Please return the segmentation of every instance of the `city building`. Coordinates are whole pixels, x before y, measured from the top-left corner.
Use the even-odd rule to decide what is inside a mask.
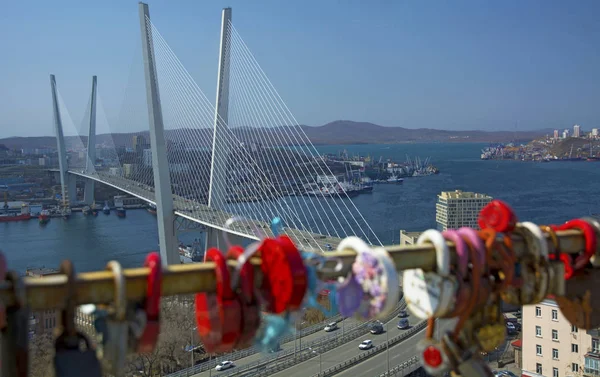
[[[137,165],[135,164],[123,164],[123,176],[127,178],[128,177],[130,177],[136,173],[137,169]]]
[[[145,137],[142,135],[135,135],[131,138],[133,139],[132,148],[135,153],[141,154],[143,150],[148,149],[150,149],[150,145],[147,141]]]
[[[145,149],[144,148],[142,157],[143,165],[146,167],[152,167],[152,150],[150,149]]]
[[[436,204],[436,220],[439,230],[456,229],[462,227],[466,227],[479,228],[477,223],[478,215],[482,208],[492,200],[492,197],[484,194],[469,192],[464,192],[460,190],[443,192],[438,195],[438,200]]]
[[[562,134],[562,138],[565,139],[569,137],[569,130],[565,129]]]
[[[600,136],[598,128],[592,128],[591,132],[591,136],[593,137],[597,137]]]
[[[553,136],[554,140],[558,140],[559,138],[559,132],[558,130],[554,130],[554,134]]]
[[[418,238],[422,232],[409,232],[404,230],[400,230],[400,245],[412,245],[416,244]]]
[[[522,376],[537,377],[555,377],[596,376],[600,375],[600,334],[598,330],[587,331],[573,326],[562,314],[556,303],[552,300],[546,300],[539,304],[524,306],[522,314]]]
[[[580,137],[580,126],[578,125],[574,125],[573,128],[573,137]]]

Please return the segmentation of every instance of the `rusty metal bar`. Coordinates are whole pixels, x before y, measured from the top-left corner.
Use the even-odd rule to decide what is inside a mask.
[[[163,296],[215,291],[214,262],[167,266],[163,269],[162,292]],[[65,275],[58,274],[41,277],[23,277],[28,300],[31,310],[43,310],[60,309],[64,307],[67,294],[67,280]],[[110,304],[114,297],[114,281],[111,271],[96,271],[77,274],[76,280],[76,300],[78,304]],[[435,250],[430,245],[419,245],[401,246],[395,245],[385,247],[394,261],[398,270],[421,268],[426,271],[433,271],[435,267]],[[142,300],[146,292],[146,280],[149,272],[149,268],[135,268],[124,270],[128,300]],[[579,230],[557,231],[562,253],[577,253],[584,249],[584,237]],[[336,273],[320,274],[322,279],[333,278],[347,275],[356,254],[349,250],[343,250],[325,254],[343,261],[343,269]],[[0,282],[0,300],[7,305],[12,305],[16,302],[11,282]],[[525,252],[526,243],[519,235],[512,236],[515,253],[519,256]],[[254,265],[257,277],[256,284],[261,284],[260,258],[253,258],[250,262]],[[455,252],[453,243],[448,243],[452,253],[452,263],[455,263]],[[554,246],[547,235],[549,250],[554,252]],[[228,261],[231,270],[235,269],[235,261]],[[600,250],[596,253],[600,255]]]

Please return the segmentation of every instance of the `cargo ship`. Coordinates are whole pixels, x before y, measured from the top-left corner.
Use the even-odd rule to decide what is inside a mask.
[[[49,211],[45,210],[42,210],[38,216],[39,223],[40,225],[44,225],[48,223],[50,219],[50,215]]]
[[[155,205],[151,203],[149,203],[147,209],[148,212],[154,215],[158,214],[157,213],[157,210]]]
[[[127,217],[126,216],[126,212],[125,208],[121,207],[120,207],[116,209],[117,216],[121,218]]]
[[[4,205],[5,213],[0,214],[0,222],[4,222],[21,221],[29,220],[32,218],[29,211],[29,207],[24,203],[21,208],[21,213],[8,213],[8,204],[5,193],[5,203]]]

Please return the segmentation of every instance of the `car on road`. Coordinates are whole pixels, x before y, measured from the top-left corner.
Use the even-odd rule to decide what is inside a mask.
[[[372,325],[370,330],[371,334],[379,334],[383,333],[383,325],[379,320]]]
[[[229,369],[234,367],[234,364],[230,361],[224,361],[220,363],[215,367],[216,372],[217,371],[221,371]]]
[[[506,325],[507,333],[510,335],[517,334],[518,331],[517,330],[515,326],[512,322],[507,322]]]
[[[337,323],[338,322],[331,322],[333,323],[329,323],[324,329],[325,332],[330,332],[336,330],[338,328]]]
[[[403,330],[407,329],[410,327],[409,322],[407,318],[402,318],[398,323],[397,328]]]
[[[364,340],[364,341],[360,343],[359,348],[361,350],[365,350],[369,349],[373,347],[372,341],[370,340]]]
[[[495,377],[516,377],[518,376],[514,373],[510,371],[506,370],[501,370],[503,371],[496,371],[494,374]]]
[[[279,343],[276,343],[273,347],[269,349],[269,353],[273,353],[281,351],[282,348],[281,347]]]
[[[398,315],[399,318],[403,318],[408,317],[408,314],[406,310],[400,310],[399,314]]]

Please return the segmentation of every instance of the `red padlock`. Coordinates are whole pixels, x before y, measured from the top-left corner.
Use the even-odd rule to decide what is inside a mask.
[[[576,258],[571,268],[566,260],[570,260],[570,256],[562,253],[560,259],[565,263],[565,278],[569,279],[575,271],[583,269],[589,262],[591,258],[596,253],[597,242],[596,235],[593,227],[585,221],[580,219],[575,219],[558,226],[551,226],[553,230],[558,231],[577,229],[582,231],[585,239],[585,248],[584,253],[576,257]]]
[[[260,314],[260,309],[254,293],[254,270],[252,265],[247,260],[239,270],[240,286],[241,294],[238,294],[242,311],[242,318],[241,333],[236,345],[236,349],[249,347],[252,343],[257,330],[259,328],[261,319]],[[244,254],[244,249],[239,246],[234,246],[227,252],[227,259],[238,260],[239,257]]]
[[[303,301],[307,287],[307,277],[306,270],[301,255],[291,240],[287,236],[283,235],[273,239],[265,239],[260,249],[262,258],[261,268],[264,276],[262,289],[265,299],[268,303],[267,307],[267,311],[273,313],[278,314],[288,310],[295,310],[299,309]]]
[[[506,203],[500,200],[495,199],[489,203],[479,212],[478,223],[481,229],[491,228],[497,232],[505,233],[512,232],[515,228],[517,221],[517,216],[510,206]]]
[[[145,301],[146,325],[140,338],[138,344],[138,353],[149,353],[153,352],[159,337],[160,329],[160,302],[161,294],[162,272],[161,260],[160,255],[156,252],[151,252],[147,257],[143,266],[150,268],[150,272],[148,276],[146,297]]]
[[[212,248],[207,251],[205,260],[215,262],[216,266],[215,270],[217,291],[216,293],[197,293],[195,299],[195,312],[199,336],[207,353],[221,353],[231,351],[235,346],[240,335],[242,324],[241,306],[237,296],[231,288],[230,277],[225,258],[218,249]]]

